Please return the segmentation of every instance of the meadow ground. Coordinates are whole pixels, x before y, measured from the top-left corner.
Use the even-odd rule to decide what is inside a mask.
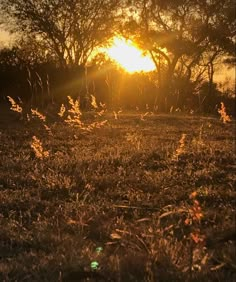
[[[181,115],[148,115],[141,119],[139,113],[120,114],[116,120],[112,114],[104,114],[99,120],[107,119],[107,123],[88,131],[72,127],[51,115],[46,123],[51,129],[46,131],[41,120],[20,120],[17,113],[10,112],[0,117],[0,281],[175,281],[235,281],[236,275],[234,234],[235,222],[235,184],[236,176],[235,147],[235,121],[225,124],[219,118]],[[32,135],[42,140],[42,149],[50,154],[41,159],[35,155],[32,146]],[[84,116],[88,122],[93,122],[93,112]]]

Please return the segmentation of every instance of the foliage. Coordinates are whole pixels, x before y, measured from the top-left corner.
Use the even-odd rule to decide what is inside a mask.
[[[47,43],[47,49],[56,55],[59,63],[63,68],[67,65],[71,66],[84,65],[87,61],[92,51],[112,34],[112,28],[114,28],[116,14],[119,1],[109,0],[71,1],[65,0],[60,1],[56,0],[47,1],[47,0],[33,1],[29,0],[25,1],[21,0],[4,0],[2,3],[2,9],[17,21],[16,29],[22,29],[26,33],[36,35],[39,41]]]
[[[156,1],[142,0],[138,1],[131,1],[131,6],[134,12],[127,20],[124,30],[125,37],[129,29],[129,36],[135,40],[143,49],[149,52],[156,65],[159,89],[164,93],[165,99],[169,100],[169,109],[171,106],[171,95],[178,95],[177,88],[175,82],[180,80],[185,81],[185,86],[188,87],[189,81],[194,81],[196,86],[201,82],[200,79],[206,76],[209,81],[209,91],[208,95],[211,96],[211,88],[213,83],[214,67],[215,62],[224,56],[234,56],[234,41],[236,20],[232,15],[233,8],[235,5],[232,0],[216,1],[198,1],[194,0],[188,1]]]
[[[19,96],[30,101],[31,105],[44,107],[49,101],[53,102],[57,99],[64,104],[66,96],[79,97],[81,108],[85,108],[89,102],[90,97],[95,96],[98,102],[106,103],[107,107],[117,112],[118,107],[133,109],[137,107],[144,108],[146,103],[152,109],[168,112],[174,110],[215,113],[220,94],[214,80],[215,70],[225,62],[232,66],[235,59],[234,49],[236,21],[233,12],[235,5],[232,0],[224,0],[220,2],[216,0],[165,1],[139,0],[133,1],[95,0],[88,1],[48,0],[41,1],[3,0],[0,5],[1,12],[15,21],[15,27],[20,37],[16,42],[16,46],[11,49],[4,49],[0,51],[0,58],[1,96]],[[116,35],[122,35],[132,40],[147,53],[151,56],[156,66],[156,72],[145,75],[141,74],[125,75],[116,70],[114,65],[101,54],[96,54],[100,46],[107,46],[109,39]],[[234,112],[234,106],[227,106],[230,112]],[[13,94],[13,86],[17,87],[17,93]],[[23,33],[19,33],[19,29],[23,29]],[[92,62],[89,57],[93,58]]]

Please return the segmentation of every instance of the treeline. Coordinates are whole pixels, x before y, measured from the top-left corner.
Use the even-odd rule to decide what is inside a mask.
[[[200,113],[216,113],[222,100],[226,106],[228,111],[231,115],[235,115],[235,100],[230,90],[223,93],[217,89],[217,84],[213,84],[211,103],[206,103],[208,96],[209,84],[207,81],[203,83],[196,89],[196,85],[190,81],[187,85],[186,81],[176,80],[174,86],[173,92],[167,101],[165,89],[160,89],[156,79],[157,74],[155,72],[149,73],[144,73],[128,74],[118,69],[111,63],[102,67],[92,66],[85,68],[79,67],[71,69],[65,69],[51,63],[32,66],[26,66],[19,63],[7,65],[1,61],[0,66],[0,97],[1,101],[7,101],[6,97],[9,96],[27,103],[32,106],[44,108],[51,103],[64,103],[68,95],[76,99],[79,98],[82,109],[89,109],[91,106],[91,95],[95,96],[98,103],[106,104],[107,109],[116,110],[120,108],[130,110],[141,110],[161,112],[180,111]],[[1,50],[1,55],[5,52],[11,52],[14,50]]]
[[[82,108],[88,107],[90,95],[94,95],[99,102],[105,103],[110,108],[148,108],[160,111],[181,110],[203,112],[216,112],[216,108],[220,101],[224,102],[232,114],[234,110],[234,90],[227,89],[221,90],[215,83],[216,66],[226,64],[232,68],[235,64],[235,38],[236,22],[234,12],[236,3],[232,0],[138,0],[134,1],[116,0],[92,0],[86,1],[72,0],[2,0],[0,4],[0,12],[10,28],[19,35],[14,47],[10,49],[1,49],[0,54],[0,96],[4,98],[8,95],[26,100],[33,104],[39,104],[43,107],[47,103],[61,101],[68,95],[80,98]],[[137,74],[129,75],[117,69],[100,54],[91,61],[90,59],[99,46],[106,46],[110,38],[118,34],[133,40],[141,48],[152,57],[156,67],[156,71],[148,74]]]

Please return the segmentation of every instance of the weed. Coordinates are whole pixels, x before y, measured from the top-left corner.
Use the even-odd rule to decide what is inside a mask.
[[[105,110],[103,109],[100,110],[102,111],[97,112],[98,117],[99,116],[103,116],[105,114]]]
[[[66,109],[63,103],[60,108],[60,110],[58,114],[61,118],[63,117],[66,111]]]
[[[119,119],[118,118],[118,116],[116,112],[114,110],[113,113],[115,120]]]
[[[39,112],[38,109],[31,109],[31,113],[33,117],[37,118],[43,122],[47,121],[46,120],[46,116]]]
[[[99,105],[100,109],[99,113],[98,111],[97,114],[99,116],[103,116],[105,114],[106,110],[106,104],[105,103],[101,103],[100,101]]]
[[[187,212],[187,216],[184,222],[184,224],[188,227],[190,227],[190,230],[189,237],[186,238],[190,240],[190,265],[189,269],[191,274],[192,271],[201,269],[201,267],[200,263],[205,264],[206,262],[207,254],[204,254],[204,248],[205,234],[204,236],[201,232],[201,221],[203,217],[203,214],[202,209],[200,203],[197,199],[197,193],[196,191],[191,193],[189,197],[192,203]],[[202,256],[203,253],[204,255],[203,259]]]
[[[141,149],[142,139],[142,135],[136,132],[132,132],[134,133],[127,133],[126,136],[126,140],[130,143],[135,147],[135,149],[139,151]]]
[[[192,141],[193,145],[197,148],[198,151],[200,151],[204,145],[203,138],[203,123],[200,127],[198,137],[193,139]]]
[[[96,128],[98,129],[104,126],[105,126],[105,124],[109,121],[105,120],[104,121],[96,122],[91,123],[91,124],[84,128],[85,130],[90,131],[91,131]]]
[[[7,97],[8,99],[11,104],[11,108],[10,109],[15,112],[17,112],[21,114],[22,114],[23,109],[22,108],[19,104],[18,105],[16,101],[15,103],[15,101],[12,97],[8,96]]]
[[[140,120],[143,121],[146,119],[143,119],[149,115],[151,114],[148,112],[145,113],[140,115]]]
[[[203,216],[202,209],[199,202],[196,198],[197,194],[197,192],[193,192],[192,194],[191,192],[190,198],[192,201],[192,205],[189,209],[187,218],[185,220],[185,224],[193,227],[192,231],[190,234],[191,239],[197,244],[204,241],[203,240],[204,237],[200,235],[200,231],[198,227],[197,229],[196,226],[199,226],[201,222],[201,220]]]
[[[179,141],[179,145],[174,154],[173,157],[174,160],[178,160],[179,156],[185,152],[185,146],[186,134],[183,133]]]
[[[224,123],[230,122],[231,120],[231,119],[227,113],[226,110],[226,108],[223,102],[221,102],[221,107],[222,108],[218,109],[218,113],[220,114],[220,118],[223,122]]]
[[[49,152],[43,149],[42,142],[35,136],[32,137],[31,147],[33,150],[36,158],[41,159],[43,159],[49,157]]]
[[[66,123],[72,126],[83,127],[83,124],[81,120],[82,113],[80,109],[80,105],[78,100],[75,100],[75,101],[69,96],[68,95],[68,100],[71,107],[68,111],[69,114],[65,120]]]
[[[113,111],[113,113],[115,120],[118,120],[120,115],[122,112],[122,110],[118,110],[120,111],[115,112],[117,111]]]
[[[97,116],[101,117],[102,116],[105,114],[106,110],[105,107],[106,109],[106,105],[102,103],[99,103],[99,105],[97,104],[96,99],[94,95],[91,95],[91,105],[97,112],[96,111]]]
[[[44,124],[43,123],[44,128],[49,135],[53,136],[53,134],[50,127],[48,125]]]
[[[67,113],[67,118],[66,116],[64,120],[68,125],[80,128],[82,130],[90,132],[94,129],[103,127],[107,122],[107,120],[93,122],[87,125],[81,120],[82,114],[78,100],[74,101],[70,96],[68,96],[68,100],[70,105],[70,109],[68,110],[67,111],[63,103],[58,114],[60,117],[64,117]],[[99,110],[96,114],[98,115],[96,116],[102,116],[105,112],[105,105],[101,104],[101,110],[100,110],[98,104],[97,106],[96,98],[92,95],[91,94],[92,99],[91,104],[95,109]]]
[[[91,105],[94,109],[98,109],[98,107],[95,96],[93,95],[91,95]]]

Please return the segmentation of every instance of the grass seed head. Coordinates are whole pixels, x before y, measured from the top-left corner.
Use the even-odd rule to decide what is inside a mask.
[[[10,109],[15,112],[22,113],[23,110],[21,106],[15,102],[15,101],[12,97],[8,96],[7,97],[8,99],[11,104],[11,108]]]
[[[95,96],[93,95],[91,95],[91,106],[95,109],[99,108],[98,107]]]
[[[218,113],[220,114],[220,118],[223,122],[224,123],[230,122],[231,120],[229,115],[227,114],[226,109],[226,108],[223,102],[221,102],[221,107],[222,108],[218,109]]]
[[[31,113],[33,117],[37,118],[42,121],[45,122],[46,120],[46,116],[39,112],[38,109],[31,109]]]
[[[65,122],[71,126],[82,127],[83,127],[83,124],[81,120],[82,113],[80,109],[80,105],[78,100],[74,101],[70,96],[66,96],[68,97],[68,101],[71,107],[68,111],[69,114],[65,120]],[[64,111],[63,107],[62,110]]]
[[[60,117],[63,117],[66,111],[66,109],[63,103],[60,108],[60,110],[58,114]]]
[[[35,154],[35,157],[39,159],[41,159],[49,157],[49,152],[44,150],[42,144],[42,142],[35,136],[32,137],[31,147],[33,150]]]
[[[186,135],[187,134],[183,133],[179,141],[179,145],[174,154],[173,159],[177,159],[178,161],[179,156],[185,152],[185,147]]]

